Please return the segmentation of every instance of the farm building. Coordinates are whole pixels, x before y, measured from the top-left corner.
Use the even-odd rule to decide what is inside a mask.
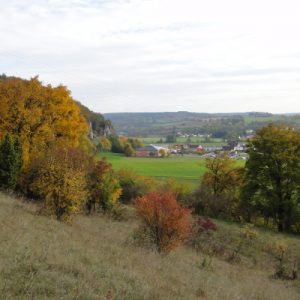
[[[203,146],[199,145],[196,149],[196,152],[199,153],[206,151],[205,150]]]
[[[140,148],[136,149],[136,156],[139,157],[161,157],[166,155],[169,153],[169,149],[167,148],[154,145],[147,145],[147,146]]]

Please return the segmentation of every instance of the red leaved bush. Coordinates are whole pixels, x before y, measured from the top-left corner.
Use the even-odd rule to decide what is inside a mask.
[[[197,225],[198,231],[199,233],[204,232],[215,231],[217,230],[217,226],[209,217],[205,216],[201,217],[199,217],[195,219],[196,227]]]
[[[142,219],[145,231],[147,232],[155,245],[158,252],[168,253],[175,248],[186,241],[191,232],[192,222],[191,210],[184,208],[177,202],[175,197],[172,193],[167,191],[162,193],[154,192],[139,198],[135,202],[135,206],[138,216]]]

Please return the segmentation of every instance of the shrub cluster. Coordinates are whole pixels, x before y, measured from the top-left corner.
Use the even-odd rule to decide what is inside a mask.
[[[175,248],[186,241],[191,233],[192,223],[191,210],[182,207],[176,200],[175,196],[170,192],[159,193],[155,192],[136,199],[135,205],[137,212],[143,223],[144,230],[148,235],[159,253],[168,253]]]
[[[86,209],[89,213],[101,210],[105,211],[109,211],[113,210],[117,203],[121,193],[121,189],[117,178],[114,174],[111,165],[104,161],[95,162],[93,158],[89,156],[79,148],[59,147],[58,148],[50,149],[41,157],[32,161],[28,167],[22,172],[20,182],[21,186],[27,195],[44,201],[44,207],[50,214],[55,215],[58,220],[69,220],[73,214]]]
[[[157,187],[157,182],[153,178],[140,175],[137,174],[131,170],[126,169],[122,169],[116,172],[120,185],[122,189],[122,193],[120,197],[121,202],[126,204],[131,203],[137,198],[147,194],[151,192],[154,192]]]
[[[110,150],[115,153],[123,153],[127,156],[134,156],[135,154],[135,150],[143,146],[142,142],[139,139],[135,138],[129,138],[122,136],[110,135],[109,140],[111,145]]]

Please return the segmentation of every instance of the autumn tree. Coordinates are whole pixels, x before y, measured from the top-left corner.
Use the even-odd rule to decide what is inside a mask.
[[[184,208],[178,204],[174,195],[170,192],[158,193],[159,192],[154,192],[137,199],[135,203],[135,207],[138,215],[141,219],[143,223],[143,228],[150,238],[159,253],[168,253],[175,248],[186,241],[191,231],[192,219],[190,210]]]
[[[213,158],[207,158],[206,161],[205,166],[207,170],[202,180],[202,185],[210,188],[212,193],[215,195],[220,195],[227,191],[232,189],[240,178],[238,171],[233,160],[229,158],[228,154],[223,154]]]
[[[143,147],[143,145],[142,141],[136,138],[130,138],[126,141],[133,147],[131,148],[135,149]]]
[[[128,157],[130,157],[134,155],[135,153],[134,149],[133,148],[130,143],[126,143],[124,147],[124,154]]]
[[[6,134],[0,144],[0,187],[7,189],[15,189],[17,183],[17,179],[21,169],[23,161],[22,160],[22,148],[19,139],[17,138],[14,139],[10,134]]]
[[[139,139],[135,138],[128,138],[124,136],[111,135],[110,137],[109,135],[109,139],[111,143],[111,151],[115,153],[123,153],[127,156],[131,156],[134,155],[136,149],[143,146],[142,142]]]
[[[87,183],[86,179],[88,166],[91,163],[90,160],[81,149],[62,147],[46,151],[48,152],[41,157],[30,162],[30,164],[26,171],[27,181],[26,186],[30,194],[43,200],[45,209],[52,215],[56,216],[57,220],[61,220],[65,221],[69,220],[72,215],[80,211],[87,197]]]
[[[44,86],[37,77],[30,80],[24,80],[17,78],[11,78],[0,82],[0,132],[7,132],[16,137],[19,137],[23,148],[23,160],[26,167],[32,157],[36,157],[50,146],[54,144],[62,146],[66,146],[75,147],[79,145],[79,137],[88,133],[88,127],[86,122],[81,114],[80,109],[72,98],[69,90],[65,87],[61,85],[56,87],[50,85]]]
[[[213,158],[206,158],[206,171],[199,187],[195,194],[197,210],[202,213],[217,217],[221,216],[227,218],[239,218],[239,199],[240,189],[242,182],[242,177],[243,169],[235,166],[235,162],[231,160],[227,154],[223,154]]]
[[[160,157],[164,158],[167,154],[165,150],[164,149],[160,149],[159,152]]]
[[[102,136],[99,138],[99,142],[97,146],[98,150],[102,152],[106,152],[111,150],[112,146],[111,142],[110,141],[107,137],[103,136]]]
[[[123,146],[124,146],[122,142],[121,144],[119,137],[115,135],[111,135],[110,137],[109,135],[109,139],[111,143],[111,151],[115,153],[123,153],[124,149]]]
[[[117,203],[121,194],[122,190],[119,184],[118,180],[113,171],[111,164],[107,163],[104,159],[96,163],[89,175],[88,180],[88,185],[89,195],[87,203],[87,208],[90,214],[94,210],[96,210],[96,206],[104,211],[109,211],[113,209]]]
[[[266,219],[272,219],[277,226],[278,231],[290,231],[292,226],[300,221],[300,131],[297,131],[290,127],[283,125],[277,126],[271,124],[258,130],[255,136],[248,142],[249,154],[249,158],[246,164],[245,177],[245,185],[243,191],[243,197],[245,202],[254,210],[260,213]]]

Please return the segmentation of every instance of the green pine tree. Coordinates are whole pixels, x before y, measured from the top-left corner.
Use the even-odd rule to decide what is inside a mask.
[[[21,145],[19,139],[15,139],[10,136],[12,135],[6,134],[4,138],[0,144],[0,187],[6,189],[15,189],[17,182],[17,178],[20,172],[22,165],[22,150]]]

